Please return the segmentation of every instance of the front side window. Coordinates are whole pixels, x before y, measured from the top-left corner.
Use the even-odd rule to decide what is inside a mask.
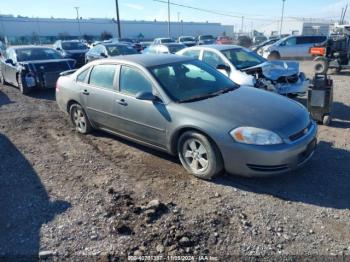
[[[225,64],[223,60],[220,57],[220,56],[213,52],[209,51],[204,51],[203,56],[203,61],[208,64],[214,67],[215,68],[217,68],[218,65]]]
[[[153,67],[149,69],[160,84],[169,97],[175,102],[182,103],[205,99],[231,91],[239,87],[236,84],[212,67],[198,60],[194,60],[192,61],[180,62],[172,64]]]
[[[265,62],[267,61],[265,59],[254,52],[250,51],[246,51],[245,49],[237,48],[236,49],[232,49],[221,51],[224,56],[239,70],[255,66]]]
[[[140,92],[152,92],[152,84],[149,79],[148,80],[144,73],[139,70],[138,69],[126,66],[121,67],[120,80],[120,92],[130,95],[135,96]]]
[[[285,46],[295,46],[296,44],[296,37],[291,37],[293,38],[290,38],[286,40],[285,41]]]
[[[116,66],[114,65],[96,65],[92,70],[90,75],[90,79],[89,83],[94,86],[96,86],[112,90],[113,88],[114,90],[114,79],[116,70]]]

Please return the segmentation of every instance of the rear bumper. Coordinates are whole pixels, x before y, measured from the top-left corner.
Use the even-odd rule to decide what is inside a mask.
[[[285,173],[296,169],[306,164],[313,155],[316,148],[317,140],[316,141],[317,130],[317,126],[314,122],[312,127],[306,135],[295,142],[285,143],[281,145],[269,146],[262,146],[248,145],[236,143],[232,140],[232,143],[227,143],[223,145],[219,145],[223,158],[225,168],[228,173],[249,177],[261,177],[275,175]]]

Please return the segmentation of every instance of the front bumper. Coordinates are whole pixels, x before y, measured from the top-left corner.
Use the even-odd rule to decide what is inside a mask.
[[[225,169],[229,173],[242,176],[251,177],[259,177],[275,175],[285,173],[296,169],[306,164],[313,155],[316,148],[317,140],[316,141],[317,129],[317,125],[313,122],[312,126],[306,135],[299,139],[293,142],[286,142],[280,145],[266,146],[246,145],[233,142],[218,145],[223,157]]]
[[[310,85],[310,80],[303,77],[299,77],[299,79],[296,83],[288,84],[290,83],[276,84],[276,86],[277,92],[282,95],[287,95],[291,94],[296,95],[305,95]]]

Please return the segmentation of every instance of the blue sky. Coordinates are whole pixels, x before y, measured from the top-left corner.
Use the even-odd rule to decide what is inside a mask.
[[[115,9],[114,0],[29,0],[2,0],[0,6],[0,14],[9,14],[38,17],[48,17],[75,18],[76,14],[73,6],[80,6],[80,16],[85,18],[92,17],[110,18],[115,17]],[[232,15],[245,16],[245,26],[248,27],[264,23],[269,23],[272,19],[277,20],[281,14],[282,0],[176,0],[171,0],[172,2],[182,4],[194,6],[202,8],[230,13]],[[299,17],[332,18],[336,19],[340,16],[341,8],[347,4],[350,0],[286,0],[285,15],[292,17]],[[167,20],[167,5],[151,0],[119,0],[121,18],[128,20]],[[171,20],[177,21],[179,12],[180,19],[187,21],[199,21],[220,22],[226,24],[231,24],[240,25],[240,19],[231,17],[220,16],[179,7],[173,6]]]

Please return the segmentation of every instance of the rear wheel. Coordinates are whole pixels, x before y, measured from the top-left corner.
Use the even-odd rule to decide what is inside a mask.
[[[78,104],[72,104],[70,108],[70,115],[71,121],[77,131],[82,134],[87,134],[91,132],[92,131],[92,127],[85,112],[82,107]]]
[[[205,136],[197,132],[193,131],[188,131],[181,135],[178,142],[178,154],[181,162],[185,169],[190,173],[199,178],[208,180],[219,174],[223,169],[223,162],[220,153],[215,144],[211,141]]]

